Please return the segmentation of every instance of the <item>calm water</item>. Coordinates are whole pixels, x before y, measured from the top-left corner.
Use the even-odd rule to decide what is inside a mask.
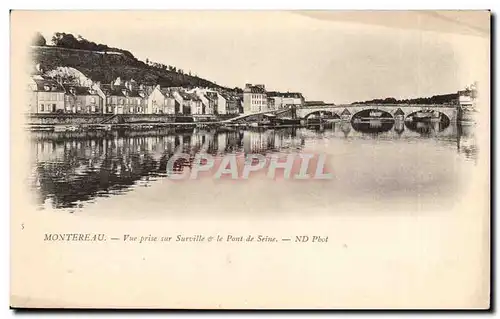
[[[107,209],[125,203],[139,207],[145,201],[157,208],[163,206],[180,213],[196,206],[236,210],[243,209],[232,201],[213,201],[214,196],[225,198],[239,198],[255,211],[260,209],[279,210],[299,209],[303,207],[346,207],[364,202],[372,205],[404,202],[408,205],[420,205],[427,202],[442,205],[452,205],[453,201],[465,188],[474,168],[478,153],[474,133],[475,126],[457,124],[384,122],[360,123],[337,122],[319,126],[266,129],[244,129],[230,128],[204,129],[192,128],[188,129],[164,128],[145,131],[73,132],[68,133],[34,132],[31,136],[31,147],[33,162],[29,183],[40,209],[49,208],[66,209],[70,212],[84,212],[88,207]],[[329,155],[328,165],[333,171],[333,179],[325,181],[288,182],[264,181],[258,177],[244,182],[232,181],[229,186],[222,181],[199,181],[173,182],[167,178],[166,168],[168,159],[179,149],[193,156],[203,150],[215,156],[227,154],[311,152]],[[127,201],[103,202],[103,198],[121,198]],[[189,170],[191,163],[185,163],[184,167],[176,167],[177,171]]]

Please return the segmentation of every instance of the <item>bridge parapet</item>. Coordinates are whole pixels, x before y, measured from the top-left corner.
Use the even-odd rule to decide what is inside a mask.
[[[300,107],[297,108],[297,116],[300,118],[305,118],[314,113],[323,112],[331,112],[337,115],[344,120],[351,120],[352,116],[362,111],[371,109],[384,111],[389,113],[394,117],[395,113],[397,112],[405,117],[412,113],[424,110],[428,110],[437,111],[447,116],[452,121],[456,121],[457,117],[457,107],[453,105],[431,104],[358,104],[336,105],[326,105],[312,105]]]

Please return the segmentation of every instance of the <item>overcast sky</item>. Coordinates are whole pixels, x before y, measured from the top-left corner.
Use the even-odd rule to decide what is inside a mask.
[[[455,92],[477,79],[477,60],[488,61],[487,39],[472,36],[397,28],[355,23],[326,21],[288,12],[204,12],[159,12],[154,14],[138,13],[99,13],[91,17],[82,12],[80,16],[55,19],[50,17],[36,25],[49,42],[53,33],[57,31],[81,35],[89,40],[128,50],[141,60],[148,58],[153,61],[175,66],[228,87],[243,87],[246,82],[264,84],[268,90],[301,91],[308,100],[321,100],[340,103],[386,97],[408,98]]]

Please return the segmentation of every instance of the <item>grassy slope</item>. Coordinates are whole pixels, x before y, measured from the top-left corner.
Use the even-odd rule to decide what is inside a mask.
[[[150,66],[139,60],[124,55],[112,54],[102,54],[92,51],[67,49],[58,47],[34,47],[32,50],[32,56],[35,64],[40,63],[44,69],[49,70],[53,69],[59,66],[74,67],[95,81],[101,81],[101,83],[109,83],[119,77],[123,80],[127,80],[132,78],[138,82],[151,85],[158,84],[162,86],[173,86],[192,87],[199,86],[203,87],[222,88],[210,81],[204,79],[157,68]]]

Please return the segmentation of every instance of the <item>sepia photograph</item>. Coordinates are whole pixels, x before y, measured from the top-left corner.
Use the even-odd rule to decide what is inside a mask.
[[[223,309],[486,309],[490,308],[490,11],[36,11],[12,10],[11,15],[11,244],[10,305],[14,308]]]

